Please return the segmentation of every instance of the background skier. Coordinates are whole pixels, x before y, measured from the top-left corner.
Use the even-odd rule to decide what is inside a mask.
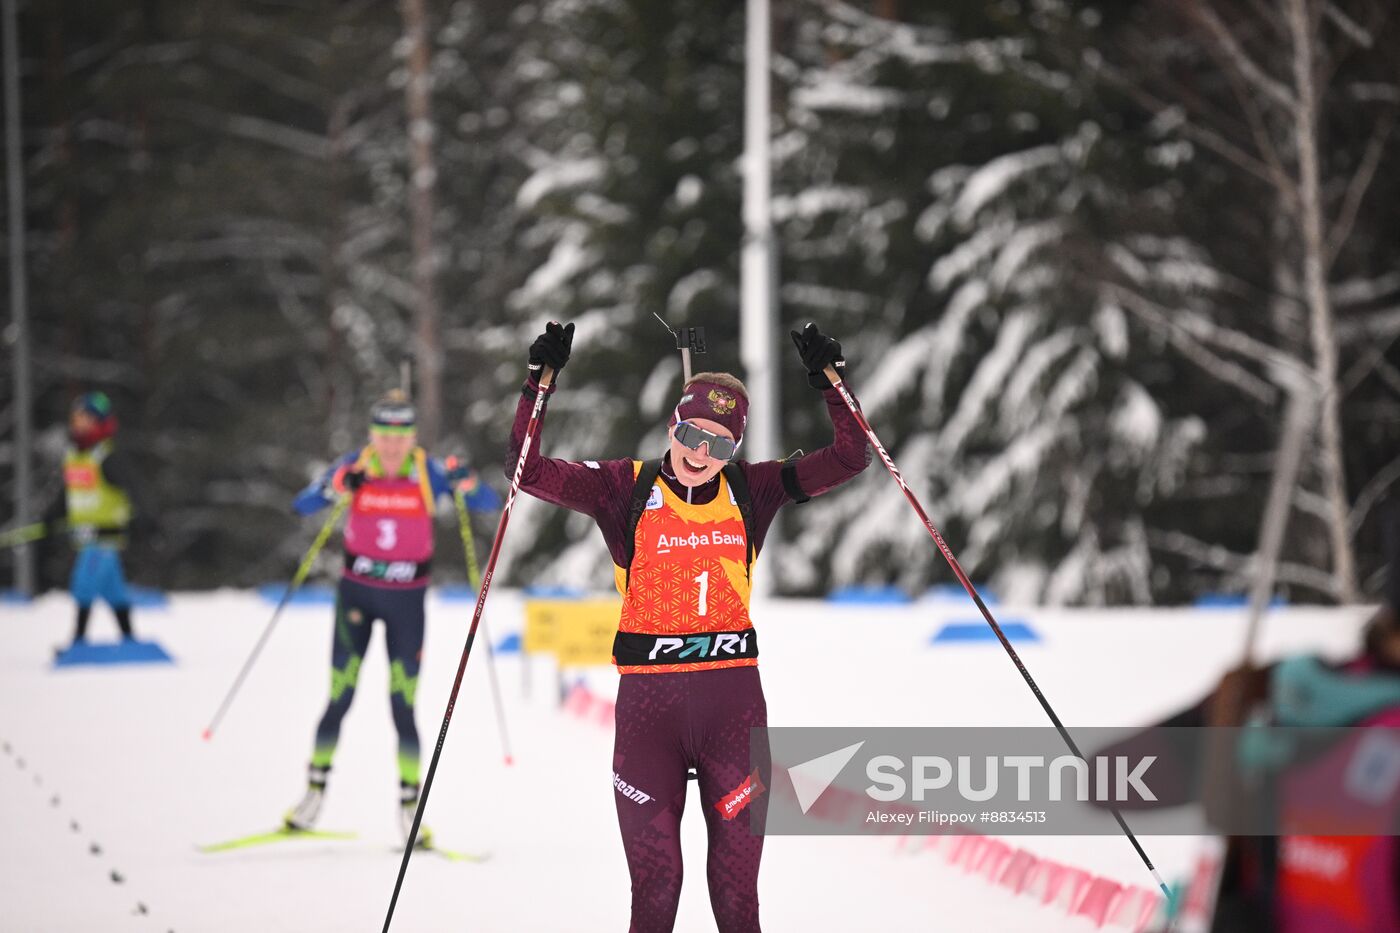
[[[382,620],[390,666],[390,702],[399,739],[398,758],[401,814],[406,835],[411,825],[419,794],[419,741],[414,714],[425,627],[425,598],[434,550],[433,521],[438,499],[462,492],[470,510],[492,511],[500,507],[500,498],[468,466],[431,459],[416,442],[416,411],[404,393],[395,390],[372,407],[368,446],[339,458],[322,476],[296,497],[293,508],[301,515],[312,515],[345,494],[351,497],[345,533],[344,573],[338,585],[332,643],[330,701],[317,726],[306,794],[283,818],[288,830],[312,829],[319,815],[343,719],[354,698],[359,673],[375,620]],[[430,845],[431,833],[421,827],[417,843]]]

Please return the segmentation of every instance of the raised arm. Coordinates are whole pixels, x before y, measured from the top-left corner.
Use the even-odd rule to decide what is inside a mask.
[[[749,484],[760,541],[772,519],[783,505],[824,494],[855,477],[871,462],[873,455],[863,432],[847,410],[839,393],[823,373],[826,366],[834,366],[845,379],[845,361],[838,341],[820,333],[815,324],[808,324],[803,333],[792,332],[792,337],[808,374],[808,383],[822,392],[833,427],[833,443],[808,454],[789,466],[774,460],[745,465],[745,474]]]
[[[630,461],[571,461],[541,456],[541,437],[550,398],[556,390],[558,373],[569,360],[574,325],[564,326],[551,322],[530,349],[530,373],[522,389],[522,396],[518,404],[504,466],[506,478],[511,479],[522,447],[537,394],[541,391],[539,381],[542,370],[546,366],[555,373],[555,379],[543,390],[546,397],[521,477],[521,489],[537,498],[595,517],[614,507],[622,465],[626,467],[625,489],[630,491],[631,473]]]
[[[808,498],[821,495],[854,478],[872,462],[873,454],[864,433],[847,410],[838,392],[833,387],[822,391],[828,414],[833,426],[833,442],[796,461],[794,469],[798,487]]]

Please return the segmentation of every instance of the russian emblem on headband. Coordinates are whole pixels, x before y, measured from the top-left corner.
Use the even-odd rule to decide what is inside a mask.
[[[707,398],[711,405],[712,409],[716,414],[723,415],[732,413],[737,405],[737,398],[718,389],[711,389],[708,394]]]

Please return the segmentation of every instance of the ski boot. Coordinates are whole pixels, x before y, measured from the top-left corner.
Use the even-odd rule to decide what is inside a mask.
[[[401,796],[401,806],[400,811],[403,836],[406,841],[412,831],[414,818],[419,802],[419,785],[401,782],[400,788]],[[426,825],[420,824],[417,836],[414,843],[415,847],[427,849],[433,847],[433,835],[431,831]]]
[[[307,831],[313,829],[319,816],[324,797],[329,768],[312,765],[309,769],[307,790],[301,801],[284,815],[284,828],[290,832]]]

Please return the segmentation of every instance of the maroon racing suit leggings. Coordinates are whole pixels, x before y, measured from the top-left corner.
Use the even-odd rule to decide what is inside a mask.
[[[683,875],[680,829],[690,771],[694,770],[708,833],[707,875],[711,904],[719,933],[756,933],[760,931],[757,882],[762,850],[770,767],[766,744],[751,761],[750,729],[767,725],[766,704],[756,666],[685,672],[622,675],[616,708],[616,732],[613,764],[616,808],[631,879],[631,933],[670,933],[675,923]]]

